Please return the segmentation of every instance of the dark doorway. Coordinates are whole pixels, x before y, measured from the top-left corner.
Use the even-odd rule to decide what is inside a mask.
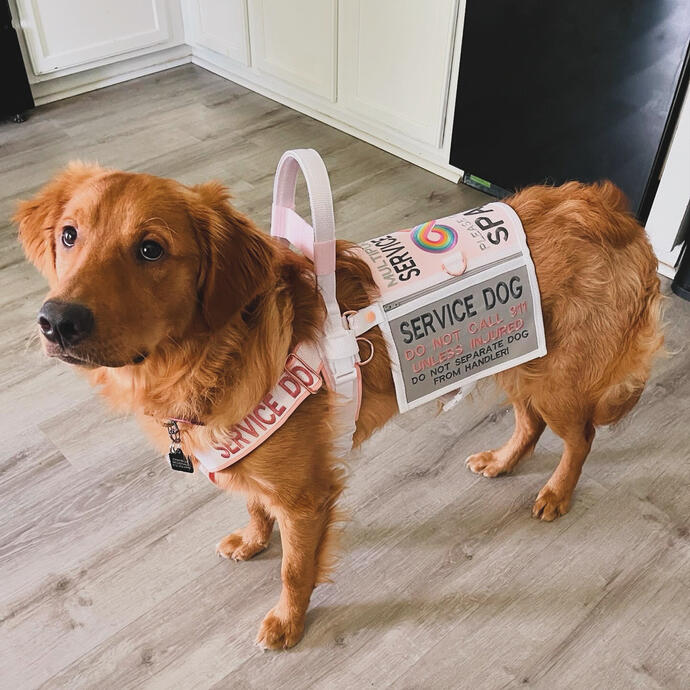
[[[22,58],[18,41],[12,22],[8,0],[0,0],[0,119],[11,115],[19,122],[24,116],[24,112],[34,105]]]
[[[690,2],[686,0],[584,0],[557,2],[538,0],[467,0],[450,163],[505,190],[543,182],[558,184],[573,179],[588,181],[610,178],[624,190],[639,218],[645,221],[658,183],[658,178],[688,77],[687,59],[690,30]]]

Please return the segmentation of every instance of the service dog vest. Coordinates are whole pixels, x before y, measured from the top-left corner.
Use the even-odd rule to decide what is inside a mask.
[[[450,216],[422,223],[411,229],[392,233],[364,242],[361,247],[381,294],[369,323],[381,326],[388,345],[399,408],[403,412],[477,380],[547,354],[537,279],[520,219],[511,207],[504,203],[494,202]],[[351,320],[359,335],[364,332],[366,317],[358,316]]]
[[[366,241],[355,251],[368,262],[381,295],[373,305],[359,311],[341,314],[336,297],[335,266],[335,230],[330,185],[323,161],[313,149],[287,151],[279,162],[274,185],[271,235],[313,259],[316,282],[327,310],[321,338],[317,344],[302,343],[288,356],[283,374],[272,390],[212,448],[192,449],[202,471],[210,477],[246,456],[279,429],[307,396],[318,392],[323,379],[335,398],[333,426],[337,431],[333,445],[336,456],[350,451],[361,400],[360,362],[358,341],[374,326],[380,326],[388,348],[399,409],[403,412],[455,390],[471,386],[477,380],[547,354],[538,285],[521,221],[511,207],[498,201]],[[306,180],[311,209],[311,226],[294,211],[297,170],[301,170]]]

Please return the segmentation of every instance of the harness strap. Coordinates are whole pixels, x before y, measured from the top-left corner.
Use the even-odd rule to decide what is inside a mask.
[[[323,371],[327,386],[337,394],[336,422],[338,434],[334,444],[334,452],[341,457],[351,449],[361,400],[361,379],[359,369],[359,350],[355,334],[343,318],[336,297],[335,260],[336,254],[334,217],[330,184],[326,168],[319,154],[314,149],[298,149],[285,152],[278,163],[274,184],[271,235],[291,244],[313,261],[317,285],[324,302],[327,314],[319,349],[323,362]],[[312,226],[295,212],[295,194],[298,171],[303,173],[309,197]]]
[[[278,163],[274,184],[271,234],[288,241],[314,261],[317,284],[322,293],[327,310],[327,322],[340,320],[340,311],[336,298],[335,267],[335,225],[330,184],[327,171],[320,155],[314,149],[298,149],[285,152]],[[312,222],[311,227],[295,210],[295,198],[297,174],[301,170],[306,182]]]
[[[354,332],[357,338],[367,332],[372,328],[379,325],[385,321],[385,316],[380,303],[375,303],[367,307],[356,312],[349,312],[346,317],[349,329]]]
[[[212,474],[233,465],[257,448],[282,426],[309,395],[316,393],[322,386],[321,372],[322,359],[317,347],[309,343],[301,343],[287,357],[282,374],[274,386],[243,419],[231,427],[225,436],[214,446],[206,448],[192,448],[194,455],[199,463],[200,470],[213,481]]]

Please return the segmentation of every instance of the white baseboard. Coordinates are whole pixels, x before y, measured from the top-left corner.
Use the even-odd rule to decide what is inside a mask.
[[[193,48],[192,63],[295,110],[338,129],[455,183],[460,179],[462,171],[440,159],[435,161],[376,136],[352,124],[346,123],[329,114],[277,92],[251,78],[251,70],[246,70],[247,74],[241,74],[230,66],[230,61],[220,56],[213,60],[209,59],[210,51],[203,50],[203,57],[197,48]],[[220,64],[221,58],[224,64]]]
[[[426,151],[413,141],[407,149],[404,138],[391,134],[391,138],[402,139],[402,145],[398,145],[366,130],[356,122],[344,122],[332,114],[323,111],[313,104],[306,104],[276,91],[252,78],[251,68],[235,68],[233,62],[204,49],[197,49],[185,44],[82,71],[54,78],[42,79],[31,84],[31,88],[36,105],[41,105],[136,78],[191,62],[205,69],[311,117],[325,123],[455,183],[460,179],[463,172],[443,160],[445,155],[443,151]]]
[[[56,78],[32,83],[31,88],[36,105],[41,105],[136,78],[191,62],[191,48],[187,44],[174,47],[106,65]]]
[[[660,261],[659,260],[657,272],[662,275],[672,280],[675,276],[676,272],[676,268]]]

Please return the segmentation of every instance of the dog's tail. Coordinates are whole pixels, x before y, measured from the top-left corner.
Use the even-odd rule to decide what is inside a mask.
[[[628,301],[629,319],[620,351],[611,365],[608,376],[595,406],[592,420],[595,425],[608,425],[618,422],[635,406],[643,391],[649,376],[653,359],[663,346],[662,313],[663,298],[660,293],[660,282],[657,272],[658,264],[643,228],[632,214],[625,194],[612,182],[604,181],[593,184],[569,183],[560,188],[566,197],[565,205],[571,204],[573,208],[568,217],[576,219],[578,231],[592,242],[613,248],[616,256],[624,257],[629,268],[624,277]]]
[[[576,182],[567,183],[559,189],[567,197],[559,211],[564,212],[563,206],[572,206],[566,217],[576,220],[578,230],[586,236],[588,240],[621,248],[644,237],[644,230],[630,211],[629,202],[623,191],[609,180],[592,184],[584,184]]]
[[[603,204],[612,210],[620,212],[629,212],[630,208],[629,203],[623,191],[612,182],[608,180],[590,185],[597,195],[598,194]]]
[[[663,298],[659,291],[659,280],[655,273],[648,290],[643,300],[637,324],[631,324],[630,332],[635,334],[627,349],[618,359],[611,379],[612,383],[605,388],[594,409],[593,422],[596,426],[614,424],[622,419],[637,403],[647,382],[654,357],[662,350],[664,339],[662,325],[662,312]]]

